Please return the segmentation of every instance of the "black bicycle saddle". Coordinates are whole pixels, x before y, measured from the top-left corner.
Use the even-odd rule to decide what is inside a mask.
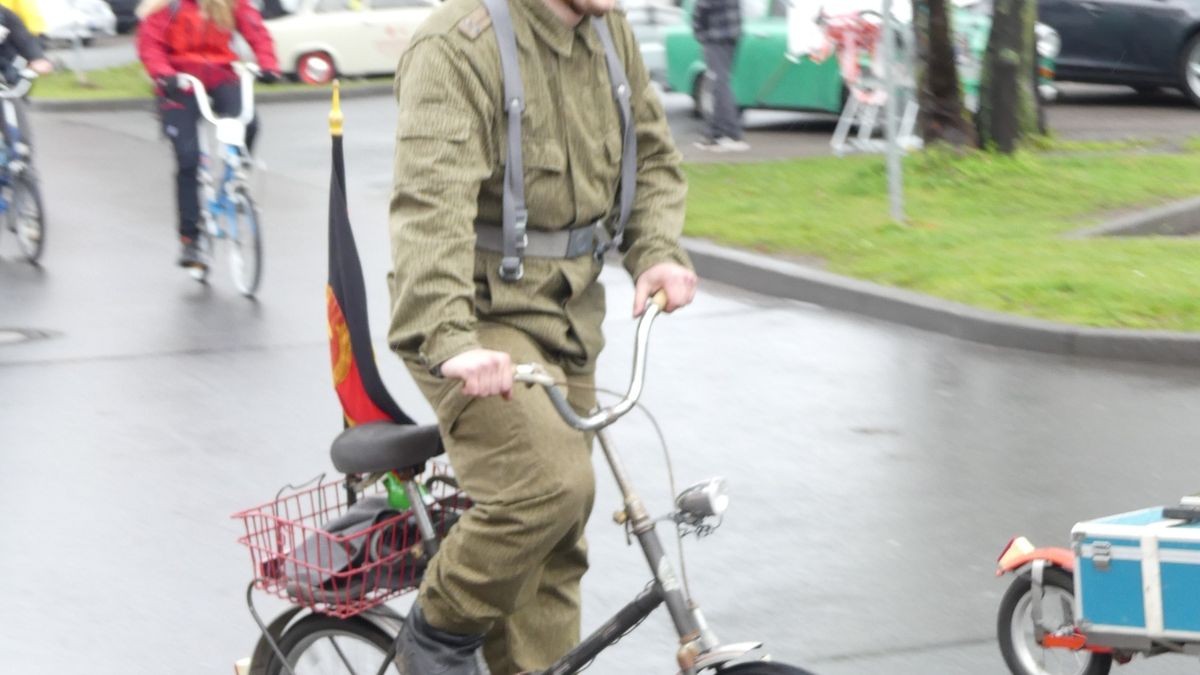
[[[359,425],[346,429],[334,440],[331,450],[332,463],[338,471],[348,474],[357,474],[383,472],[419,466],[444,452],[437,425],[403,425],[386,422],[378,422]]]

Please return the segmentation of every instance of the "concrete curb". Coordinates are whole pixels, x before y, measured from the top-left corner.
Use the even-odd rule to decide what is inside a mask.
[[[84,100],[46,99],[32,98],[31,105],[34,110],[48,112],[77,112],[100,111],[104,112],[125,111],[154,111],[154,106],[152,98],[130,99],[106,99]],[[273,92],[268,90],[258,93],[256,98],[257,104],[284,103],[330,99],[330,90],[323,87],[314,87],[310,89],[297,89]],[[388,95],[393,91],[391,82],[348,87],[344,87],[341,91],[342,99],[349,99]]]
[[[701,277],[766,295],[802,301],[985,344],[1055,354],[1171,364],[1200,364],[1200,333],[1089,328],[983,310],[913,292],[849,278],[762,255],[723,247],[705,241],[685,238],[683,242]]]
[[[1139,236],[1179,236],[1190,235],[1200,232],[1200,197],[1197,197],[1134,213],[1101,225],[1069,234],[1069,238]]]

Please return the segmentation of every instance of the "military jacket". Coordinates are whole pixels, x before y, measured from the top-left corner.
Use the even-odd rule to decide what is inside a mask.
[[[475,250],[474,222],[500,225],[507,132],[503,108],[503,80],[496,39],[487,10],[476,0],[448,0],[421,26],[399,64],[395,85],[398,107],[394,184],[389,221],[394,268],[390,278],[393,311],[388,344],[406,360],[431,368],[460,353],[480,346],[475,330],[479,320],[506,324],[530,334],[548,355],[573,372],[589,372],[603,344],[604,291],[597,280],[602,264],[589,255],[571,259],[525,258],[525,274],[517,283],[499,279],[500,253]],[[553,231],[587,224],[616,211],[622,144],[618,109],[609,82],[603,47],[589,19],[569,28],[540,0],[509,0],[527,101],[523,117],[524,174],[530,230]],[[667,261],[691,265],[678,243],[684,221],[686,185],[661,103],[653,90],[630,27],[622,12],[611,12],[606,19],[630,82],[638,148],[637,196],[621,248],[625,267],[635,278],[654,264]]]

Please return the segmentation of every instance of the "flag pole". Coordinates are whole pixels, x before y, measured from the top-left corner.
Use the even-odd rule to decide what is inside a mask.
[[[341,109],[340,98],[340,81],[335,79],[332,84],[332,97],[331,110],[329,116],[329,127],[331,135],[337,137],[342,137],[344,117]]]

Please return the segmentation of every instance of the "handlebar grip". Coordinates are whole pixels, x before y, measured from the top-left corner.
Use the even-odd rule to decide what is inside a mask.
[[[668,300],[665,291],[660,289],[650,299],[661,311],[665,311]]]

